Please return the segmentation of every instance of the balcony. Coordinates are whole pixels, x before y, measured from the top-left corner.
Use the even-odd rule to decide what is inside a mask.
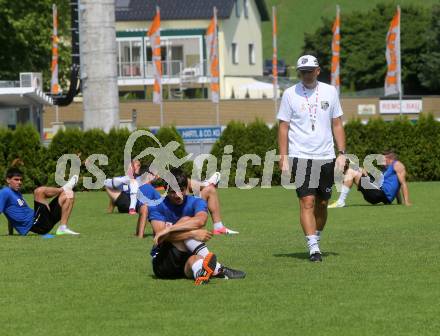
[[[207,68],[206,61],[194,64],[190,66],[184,67],[184,61],[173,60],[171,61],[162,61],[162,84],[169,85],[196,84],[200,84],[209,82],[209,77],[207,74]],[[153,66],[153,62],[149,61],[143,63],[139,62],[118,62],[118,83],[120,86],[129,85],[152,85],[154,81]]]

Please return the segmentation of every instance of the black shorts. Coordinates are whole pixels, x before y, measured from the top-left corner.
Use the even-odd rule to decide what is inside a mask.
[[[160,245],[156,247],[151,251],[152,259],[153,271],[155,275],[159,278],[165,279],[169,279],[186,278],[184,270],[186,262],[192,255],[191,253],[178,250],[171,242],[165,242]]]
[[[118,208],[118,212],[121,213],[128,213],[129,211],[130,201],[130,197],[127,193],[123,192],[121,192],[117,199],[114,201],[114,205]]]
[[[59,204],[59,198],[57,195],[49,204],[49,209],[46,204],[34,201],[34,216],[33,225],[29,231],[39,234],[45,234],[49,233],[56,224],[60,221],[62,212],[61,207]]]
[[[372,204],[376,204],[380,203],[389,204],[391,203],[386,196],[382,189],[372,182],[374,178],[370,175],[368,176],[363,176],[360,181],[358,189],[362,194],[366,201]]]
[[[299,198],[311,195],[317,196],[323,200],[330,200],[332,192],[332,187],[334,183],[334,173],[335,159],[322,160],[316,159],[305,159],[293,158],[292,167],[292,173],[295,179],[295,185],[297,194]]]

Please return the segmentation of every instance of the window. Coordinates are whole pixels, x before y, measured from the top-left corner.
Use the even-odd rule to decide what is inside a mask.
[[[254,65],[256,63],[255,56],[255,47],[253,43],[252,43],[248,45],[249,59],[249,63],[250,65]]]
[[[232,43],[232,62],[233,64],[237,64],[239,63],[238,59],[239,59],[238,51],[238,47],[237,43]]]
[[[247,19],[249,15],[248,14],[248,5],[249,5],[247,0],[243,0],[243,9],[245,18]]]
[[[142,41],[137,39],[138,40],[122,40],[118,41],[118,75],[124,77],[136,77],[141,76],[142,52]]]
[[[235,0],[234,3],[235,1],[235,13],[237,18],[239,18],[240,17],[240,13],[239,0]]]

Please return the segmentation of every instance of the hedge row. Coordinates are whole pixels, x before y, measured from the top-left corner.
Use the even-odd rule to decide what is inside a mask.
[[[83,131],[76,129],[71,129],[57,132],[47,149],[41,144],[39,134],[31,125],[18,126],[15,131],[0,129],[0,173],[4,176],[8,167],[16,166],[22,170],[25,175],[23,192],[29,192],[41,185],[55,185],[55,172],[58,159],[64,154],[77,154],[81,161],[80,188],[82,178],[87,176],[94,177],[86,170],[85,163],[87,158],[92,154],[105,154],[108,158],[108,165],[99,165],[100,169],[108,176],[119,176],[124,174],[124,147],[131,133],[126,129],[112,129],[108,134],[98,129]],[[180,147],[175,153],[178,158],[188,155],[185,151],[182,138],[174,127],[163,127],[155,135],[163,146],[174,140],[180,143]],[[151,137],[143,136],[136,140],[132,153],[132,157],[139,154],[142,150],[148,147],[159,147]],[[151,162],[152,156],[146,156],[141,162]],[[190,173],[191,165],[186,165],[184,169]]]
[[[419,120],[414,123],[404,118],[388,122],[381,119],[373,119],[367,124],[363,124],[360,120],[350,121],[345,126],[347,142],[346,147],[348,153],[356,155],[359,159],[361,166],[366,156],[370,154],[382,153],[385,149],[394,149],[407,168],[409,180],[418,181],[440,180],[440,122],[436,121],[432,115],[426,116],[421,115]],[[221,169],[221,162],[224,152],[225,145],[233,145],[232,166],[229,185],[234,185],[235,175],[238,160],[243,154],[254,153],[260,156],[263,164],[266,152],[276,149],[278,155],[277,144],[277,126],[270,128],[263,122],[258,120],[248,125],[238,122],[230,122],[213,148],[211,152],[218,159],[218,169]],[[245,177],[255,177],[261,179],[263,175],[263,165],[253,165],[249,162]],[[280,183],[280,172],[276,162],[274,169],[272,184],[276,185]]]
[[[124,148],[130,133],[127,129],[113,129],[107,134],[100,130],[83,131],[71,129],[57,133],[48,148],[41,145],[39,135],[31,125],[19,126],[15,131],[0,129],[0,172],[3,177],[7,168],[13,165],[20,167],[25,172],[24,191],[29,192],[41,184],[55,185],[56,162],[62,154],[77,154],[82,162],[81,177],[92,176],[85,168],[84,162],[89,155],[97,153],[108,155],[108,165],[99,166],[107,176],[116,176],[124,174],[123,159]],[[367,124],[363,124],[359,121],[348,122],[345,126],[347,141],[347,153],[358,155],[361,165],[367,155],[380,152],[393,147],[407,168],[409,180],[417,181],[440,180],[440,123],[431,116],[422,116],[415,124],[405,119],[397,119],[392,122],[386,122],[380,119],[373,119]],[[245,178],[262,178],[266,152],[277,153],[277,126],[270,128],[262,121],[257,120],[247,125],[234,121],[229,123],[219,139],[214,145],[211,152],[217,159],[217,169],[221,170],[222,157],[231,157],[232,163],[229,185],[234,185],[238,160],[243,154],[257,154],[261,159],[261,164],[257,165],[248,164]],[[175,155],[180,158],[187,155],[182,139],[174,127],[164,127],[159,130],[156,135],[163,147],[173,140],[181,144]],[[136,141],[132,156],[139,154],[145,148],[159,146],[153,139],[143,136]],[[272,185],[280,184],[280,172],[276,161],[273,168]],[[184,168],[189,174],[193,165],[189,163]],[[153,157],[144,157],[143,162],[150,162]],[[232,145],[232,153],[229,153]]]

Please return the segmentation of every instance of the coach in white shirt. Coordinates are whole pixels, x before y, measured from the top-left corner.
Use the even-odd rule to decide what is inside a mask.
[[[304,55],[297,60],[297,68],[301,81],[284,92],[277,117],[279,124],[278,142],[281,157],[280,162],[280,167],[284,174],[291,172],[295,175],[295,185],[300,205],[300,220],[307,242],[311,261],[318,262],[322,260],[319,245],[321,232],[324,228],[327,218],[327,207],[334,181],[334,169],[343,169],[345,162],[345,135],[341,118],[343,114],[336,88],[330,85],[317,81],[320,70],[318,61],[314,56]],[[337,143],[338,157],[335,156],[333,135]]]

